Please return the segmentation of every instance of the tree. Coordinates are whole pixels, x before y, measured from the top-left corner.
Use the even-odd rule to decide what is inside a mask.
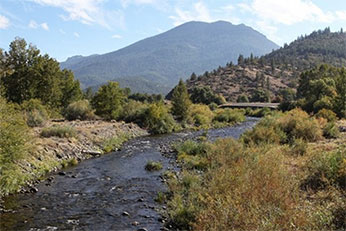
[[[185,84],[181,78],[178,84],[173,91],[172,98],[172,111],[173,115],[177,116],[177,118],[183,120],[187,118],[188,116],[189,107],[191,106],[191,102],[189,96],[186,85]]]
[[[116,82],[109,81],[108,84],[101,86],[95,95],[92,101],[92,104],[95,109],[95,113],[100,116],[107,120],[116,119],[120,116],[126,97],[124,91],[120,88],[118,83]]]
[[[238,58],[238,65],[240,65],[240,66],[244,64],[244,57],[241,53]]]
[[[11,42],[9,51],[2,55],[0,67],[1,66],[10,71],[0,77],[1,85],[3,86],[4,96],[10,101],[20,104],[25,101],[36,98],[41,100],[43,104],[50,106],[52,108],[57,108],[66,106],[74,100],[80,99],[81,93],[79,82],[74,80],[73,72],[67,70],[61,71],[60,65],[56,60],[51,58],[47,55],[40,55],[40,51],[33,45],[28,45],[24,39],[17,38],[12,42]]]
[[[249,102],[249,100],[247,96],[243,94],[241,95],[239,95],[237,99],[237,102],[241,103],[248,102]]]
[[[309,112],[317,112],[322,109],[328,109],[332,110],[340,117],[345,117],[346,105],[346,70],[343,68],[337,68],[330,66],[326,65],[322,65],[318,67],[308,71],[302,73],[300,77],[299,84],[297,91],[297,95],[301,102],[304,109]]]
[[[197,78],[196,74],[193,72],[190,77],[191,82],[192,81],[195,81]]]
[[[226,102],[224,98],[220,95],[215,94],[209,86],[204,86],[200,87],[194,87],[190,92],[190,98],[193,103],[200,104],[205,104],[209,105],[210,103],[214,103],[219,104],[217,105],[223,104]]]

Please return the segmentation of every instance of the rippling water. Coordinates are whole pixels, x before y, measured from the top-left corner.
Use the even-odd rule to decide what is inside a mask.
[[[50,176],[54,178],[52,182],[45,181],[37,186],[39,192],[32,194],[17,194],[4,198],[4,206],[8,212],[0,214],[0,231],[15,230],[93,230],[97,231],[106,230],[136,230],[143,228],[154,231],[164,228],[158,211],[165,208],[154,201],[158,191],[166,190],[165,185],[160,177],[161,173],[165,170],[175,168],[175,161],[170,157],[161,153],[159,148],[166,144],[179,141],[183,139],[198,137],[203,131],[198,131],[137,138],[126,143],[121,151],[112,153],[93,159],[86,160],[75,167],[64,169],[64,175],[54,174]],[[246,122],[236,126],[218,129],[212,129],[208,131],[208,139],[213,140],[226,137],[238,138],[245,130],[253,127],[259,119],[249,118]],[[144,168],[148,160],[161,161],[164,167],[162,171],[154,172],[147,172]]]

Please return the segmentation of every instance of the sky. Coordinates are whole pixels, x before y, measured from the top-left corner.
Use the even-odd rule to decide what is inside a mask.
[[[101,54],[117,50],[145,38],[159,34],[189,21],[198,21],[211,22],[222,20],[230,22],[237,25],[242,23],[249,26],[262,33],[268,38],[281,46],[285,43],[290,43],[299,36],[308,34],[315,30],[330,27],[332,31],[338,31],[346,26],[346,0],[199,0],[195,1],[191,0],[0,0],[0,48],[7,50],[10,43],[17,37],[23,38],[29,43],[36,45],[43,54],[48,54],[59,61],[63,61],[74,55],[84,55]]]

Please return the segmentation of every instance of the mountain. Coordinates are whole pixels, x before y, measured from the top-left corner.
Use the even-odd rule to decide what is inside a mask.
[[[230,61],[235,62],[239,54],[249,55],[252,53],[255,55],[263,55],[279,47],[265,37],[265,36],[249,27],[242,24],[238,25],[234,25],[228,22],[219,21],[214,23],[194,22],[189,22],[172,29],[164,33],[142,40],[124,48],[110,53],[85,57],[77,56],[72,57],[61,63],[61,67],[71,69],[80,81],[83,87],[87,87],[102,84],[109,80],[114,80],[119,81],[122,87],[131,86],[132,90],[142,92],[167,93],[178,81],[181,78],[185,79],[194,72],[199,74],[216,66],[223,65]]]
[[[224,96],[229,101],[233,102],[237,100],[240,95],[246,95],[251,101],[266,101],[269,93],[271,96],[271,100],[279,101],[286,97],[288,92],[294,93],[301,72],[315,67],[324,63],[339,67],[346,66],[346,34],[342,31],[332,33],[328,27],[324,30],[313,31],[310,35],[300,37],[291,43],[266,55],[259,57],[252,57],[246,58],[236,65],[229,65],[221,67],[192,79],[187,79],[187,85],[190,92],[193,88],[200,87],[210,87],[213,92]]]

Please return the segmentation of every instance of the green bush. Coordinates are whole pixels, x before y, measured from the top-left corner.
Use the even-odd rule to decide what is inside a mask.
[[[293,143],[295,139],[301,139],[309,142],[316,141],[322,138],[322,131],[318,122],[314,117],[310,118],[308,114],[300,109],[295,109],[290,111],[283,114],[276,114],[267,116],[258,123],[253,130],[245,132],[242,136],[242,140],[247,144],[274,143],[278,144],[281,143]]]
[[[184,153],[188,155],[193,155],[193,156],[197,155],[201,156],[205,156],[206,152],[207,152],[208,146],[206,143],[199,143],[192,140],[188,140],[184,142],[179,144],[176,144],[174,147],[178,154],[182,154]]]
[[[337,120],[337,116],[336,115],[333,111],[326,109],[322,109],[315,114],[315,117],[318,118],[323,118],[327,120],[329,122],[333,122]]]
[[[148,161],[148,162],[145,167],[146,170],[149,171],[158,171],[162,169],[163,168],[162,163],[153,161]]]
[[[95,119],[95,116],[90,104],[88,100],[79,100],[68,105],[64,112],[64,117],[68,120],[88,120]]]
[[[122,113],[121,114],[120,119],[124,120],[125,122],[129,122],[140,123],[139,119],[143,118],[143,115],[148,106],[148,105],[138,101],[132,100],[130,99],[123,107]]]
[[[31,138],[28,127],[25,121],[21,112],[16,110],[12,104],[8,104],[5,100],[0,97],[0,195],[6,194],[17,190],[21,184],[23,184],[25,180],[22,172],[18,164],[20,160],[28,155],[31,148],[30,144]]]
[[[294,109],[288,112],[287,112],[277,120],[278,125],[282,131],[286,132],[287,138],[287,143],[295,138],[301,138],[306,141],[313,142],[311,141],[316,141],[322,138],[322,131],[316,119],[312,117],[310,118],[308,114],[300,109]]]
[[[199,104],[200,105],[194,104],[190,107],[189,114],[189,116],[192,120],[193,124],[197,126],[201,126],[206,125],[206,126],[210,125],[213,119],[214,115],[214,114],[209,108],[207,105],[203,105]]]
[[[71,127],[65,126],[51,126],[53,127],[45,128],[43,129],[40,134],[41,136],[46,138],[53,137],[65,138],[76,137],[77,135],[76,131]]]
[[[104,140],[102,144],[102,148],[105,153],[108,153],[113,151],[120,147],[120,146],[130,138],[130,135],[127,133],[120,133],[118,135]]]
[[[340,134],[340,132],[338,127],[334,122],[330,122],[326,124],[323,129],[323,136],[327,138],[338,138]]]
[[[306,167],[307,173],[307,177],[303,184],[304,184],[304,187],[315,189],[319,188],[324,187],[329,184],[333,184],[345,189],[346,185],[346,153],[344,147],[340,147],[339,150],[335,150],[327,152],[316,152],[308,162]]]
[[[48,112],[46,108],[39,99],[30,99],[32,100],[25,101],[21,104],[21,108],[24,112],[25,114],[25,118],[28,125],[28,126],[32,127],[36,127],[43,126],[48,119]]]
[[[235,109],[219,109],[215,111],[216,114],[214,118],[214,121],[225,123],[236,123],[245,121],[245,110]]]
[[[308,146],[306,142],[302,139],[295,139],[293,143],[291,145],[291,153],[294,155],[303,155],[307,152],[307,148]]]
[[[155,104],[150,104],[146,110],[144,112],[141,119],[140,126],[147,128],[151,134],[160,134],[169,133],[177,129],[178,127],[172,115],[168,113],[168,108],[167,108],[161,103],[153,103]]]

